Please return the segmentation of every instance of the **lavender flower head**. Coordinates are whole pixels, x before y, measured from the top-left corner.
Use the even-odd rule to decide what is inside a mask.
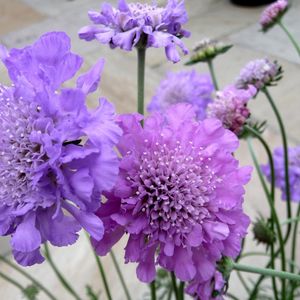
[[[295,147],[289,147],[288,151],[289,159],[289,176],[290,184],[291,200],[295,202],[300,202],[300,147],[299,146]],[[284,159],[284,152],[282,147],[274,149],[273,155],[275,174],[275,183],[277,187],[281,190],[282,194],[281,196],[283,200],[286,200],[285,180]],[[270,182],[271,176],[270,168],[269,164],[267,164],[262,166],[262,171]]]
[[[286,0],[279,0],[274,3],[270,5],[265,9],[261,15],[260,20],[260,24],[261,26],[263,31],[266,31],[275,25],[282,17],[288,9],[288,1]]]
[[[212,94],[214,91],[214,87],[212,82],[210,76],[206,75],[202,75],[193,70],[194,71],[183,71],[175,73],[169,73],[164,80],[162,80],[157,90],[155,95],[148,106],[148,111],[153,112],[157,111],[164,112],[170,105],[178,103],[189,103],[194,105],[196,111],[197,117],[200,120],[204,119],[206,115],[206,108],[208,104],[212,101]]]
[[[248,90],[237,89],[233,86],[228,86],[224,90],[216,92],[216,99],[212,102],[208,104],[207,111],[207,117],[219,119],[223,124],[223,126],[238,135],[242,131],[243,127],[250,115],[250,111],[247,105],[248,101],[253,97],[254,97],[257,91],[255,87],[249,86]]]
[[[97,240],[101,239],[103,234],[103,224],[94,212],[100,208],[100,196],[102,192],[110,190],[115,182],[118,171],[118,159],[112,148],[118,141],[122,131],[114,121],[114,109],[105,99],[101,99],[99,107],[94,111],[88,111],[85,105],[86,95],[95,90],[99,82],[104,61],[100,60],[91,70],[77,79],[77,88],[61,88],[62,83],[72,78],[82,64],[82,58],[70,52],[70,41],[66,34],[59,32],[52,32],[44,35],[31,46],[20,49],[5,50],[2,46],[1,57],[13,82],[11,86],[0,85],[0,235],[11,235],[11,246],[15,259],[22,265],[26,266],[41,262],[45,259],[40,253],[40,244],[48,242],[55,246],[65,246],[75,243],[78,236],[77,232],[83,227]]]
[[[119,47],[124,50],[131,51],[133,47],[137,46],[146,47],[165,48],[167,59],[173,62],[178,62],[180,59],[177,47],[181,48],[184,54],[189,52],[179,37],[189,37],[189,32],[182,29],[182,25],[187,22],[188,18],[184,5],[184,1],[172,0],[168,0],[166,7],[158,7],[155,3],[151,4],[131,3],[127,4],[125,0],[119,0],[118,8],[114,8],[108,3],[103,3],[101,12],[93,11],[89,11],[89,18],[95,25],[83,27],[79,32],[79,37],[88,41],[95,39],[104,44],[109,44],[111,48]]]
[[[140,123],[141,115],[124,115],[120,117],[120,125],[124,132],[118,147],[122,156],[118,181],[113,191],[107,195],[107,200],[97,215],[104,221],[105,233],[102,241],[92,241],[98,255],[106,255],[111,248],[126,232],[130,235],[125,250],[125,262],[138,262],[137,275],[142,282],[151,282],[155,277],[157,264],[169,271],[174,271],[176,276],[183,281],[199,280],[204,281],[208,280],[215,274],[217,261],[224,255],[232,257],[236,257],[240,251],[242,238],[246,235],[249,219],[244,213],[242,207],[244,191],[243,187],[250,179],[251,167],[238,168],[238,162],[232,154],[238,146],[238,138],[231,132],[223,128],[222,123],[215,119],[208,119],[199,122],[195,121],[196,113],[191,105],[185,103],[171,106],[164,114],[156,113],[147,118],[143,129]]]
[[[267,86],[272,85],[277,81],[281,79],[282,75],[282,70],[275,60],[275,62],[271,62],[266,58],[264,59],[259,59],[251,61],[242,69],[239,76],[236,81],[236,87],[242,89],[248,88],[249,84],[255,86],[257,90],[259,90]]]

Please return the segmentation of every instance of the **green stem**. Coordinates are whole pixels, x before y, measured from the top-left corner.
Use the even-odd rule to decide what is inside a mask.
[[[170,286],[170,289],[168,293],[167,300],[171,300],[173,291],[173,290]]]
[[[120,280],[123,288],[126,295],[126,298],[129,300],[131,300],[131,297],[125,281],[122,273],[116,258],[112,249],[110,253],[114,264],[114,265]]]
[[[242,275],[241,274],[240,272],[237,272],[237,275],[244,288],[249,295],[251,291]]]
[[[24,290],[25,290],[23,286],[15,280],[12,278],[6,275],[0,271],[0,277],[1,277],[5,280],[13,285],[22,291],[22,294],[24,294]]]
[[[171,272],[171,277],[173,289],[174,290],[175,298],[176,300],[180,300],[179,296],[179,292],[178,290],[176,278],[174,272]]]
[[[276,277],[287,280],[300,282],[300,275],[282,271],[278,271],[273,269],[264,268],[260,268],[247,265],[238,264],[233,262],[233,269],[240,271],[246,272],[250,273],[261,274],[265,276],[272,277]]]
[[[146,52],[146,48],[143,46],[137,48],[138,58],[138,103],[137,102],[138,108],[138,113],[144,115],[144,94],[145,74],[145,66]]]
[[[283,122],[279,112],[267,88],[266,87],[262,89],[262,90],[266,96],[276,116],[279,126],[282,138],[284,154],[284,160],[285,182],[286,199],[287,207],[287,217],[288,219],[292,217],[291,200],[290,186],[289,177],[289,165],[288,150],[288,146],[287,137]],[[288,241],[291,230],[291,224],[288,224],[286,235],[284,241],[285,244]]]
[[[225,295],[231,299],[235,300],[239,300],[239,298],[234,295],[230,293],[228,293]]]
[[[57,300],[57,298],[44,286],[38,281],[25,271],[21,268],[14,264],[4,257],[5,256],[0,255],[0,260],[21,274],[28,279],[34,284],[38,287],[52,300]]]
[[[150,283],[151,296],[151,300],[154,300],[158,299],[156,297],[156,285],[155,280]]]
[[[179,295],[179,299],[182,300],[184,300],[184,292],[185,282],[182,282],[181,280],[178,291]]]
[[[214,69],[212,60],[209,60],[207,61],[209,69],[213,82],[216,92],[217,91],[219,90],[217,81]]]
[[[295,48],[299,56],[300,56],[300,47],[299,45],[294,38],[287,28],[283,25],[283,24],[279,19],[278,24],[283,30],[286,34]]]
[[[263,176],[251,143],[249,138],[248,140],[248,146],[255,166],[260,180],[267,197],[268,202],[271,210],[271,214],[276,226],[277,231],[279,240],[281,257],[281,266],[283,271],[287,270],[286,269],[286,262],[284,244],[281,228],[279,220],[274,204],[274,199],[271,198],[271,194],[269,193]],[[246,125],[246,129],[256,136],[260,141],[264,147],[267,153],[269,158],[269,162],[271,166],[273,165],[272,169],[274,170],[273,158],[269,147],[262,137],[252,128]],[[282,300],[285,299],[286,288],[286,284],[284,278],[282,281]],[[255,299],[258,289],[256,285],[253,291],[250,296],[250,299]],[[273,269],[275,265],[274,261],[276,256],[273,252],[272,255],[270,264]],[[274,295],[276,295],[276,291],[274,288]],[[273,285],[276,286],[276,284],[273,280]]]
[[[45,256],[54,272],[66,290],[77,300],[81,300],[81,298],[79,296],[71,286],[60,272],[52,259],[47,243],[45,243],[44,246],[45,252]]]

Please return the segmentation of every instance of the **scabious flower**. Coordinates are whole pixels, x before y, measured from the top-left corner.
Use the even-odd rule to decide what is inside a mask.
[[[148,112],[153,112],[157,111],[164,112],[170,105],[178,103],[189,103],[195,106],[197,117],[200,120],[204,119],[206,115],[206,108],[208,104],[212,101],[212,94],[214,91],[214,87],[210,77],[211,76],[199,74],[194,70],[192,71],[183,71],[175,73],[170,72],[163,81],[162,80],[157,90],[155,95],[152,99],[148,107]]]
[[[227,45],[213,39],[205,38],[196,44],[196,45],[193,49],[190,61],[187,62],[186,65],[191,65],[200,62],[206,62],[212,60],[217,56],[221,54],[226,53],[231,47],[232,49],[232,45]]]
[[[251,61],[242,69],[239,76],[236,81],[236,87],[241,89],[248,88],[249,85],[253,85],[259,90],[267,86],[273,85],[277,81],[281,79],[282,75],[282,68],[278,65],[276,61],[271,63],[267,58],[264,59],[259,59]]]
[[[155,268],[156,264],[169,271],[174,271],[176,276],[183,281],[189,281],[199,278],[203,281],[209,280],[215,274],[216,262],[224,255],[232,257],[237,256],[241,248],[241,239],[245,236],[250,219],[244,214],[242,207],[244,191],[243,185],[250,180],[251,167],[238,168],[238,162],[232,154],[238,146],[238,138],[231,132],[223,128],[222,123],[215,119],[206,119],[197,123],[194,108],[188,104],[178,104],[170,107],[164,114],[158,113],[153,114],[145,120],[144,128],[140,125],[141,115],[124,115],[120,117],[120,125],[124,132],[118,147],[122,156],[119,177],[113,191],[106,195],[107,200],[97,215],[104,221],[105,233],[102,241],[92,241],[98,255],[106,255],[111,248],[126,232],[130,235],[125,249],[125,262],[138,262],[137,275],[142,282],[150,282],[155,278],[156,272]]]
[[[295,202],[300,202],[300,147],[299,146],[295,147],[289,147],[288,151],[289,161],[289,176],[290,186],[291,200]],[[274,150],[273,155],[275,174],[275,183],[277,187],[281,190],[282,194],[282,199],[286,200],[285,176],[284,159],[284,151],[282,147],[279,147]],[[270,182],[271,176],[270,168],[269,164],[267,164],[262,166],[262,171]]]
[[[255,87],[251,86],[246,90],[238,89],[233,86],[228,86],[224,90],[216,92],[216,99],[212,102],[208,104],[207,111],[207,117],[219,119],[222,122],[223,126],[238,135],[242,131],[243,127],[250,115],[250,111],[247,105],[248,101],[253,97],[254,97],[257,91]]]
[[[274,3],[270,5],[265,9],[261,15],[260,20],[260,24],[262,28],[262,30],[266,32],[266,31],[274,26],[282,17],[286,12],[288,9],[288,1],[286,0],[279,0]]]
[[[15,259],[22,265],[26,266],[42,262],[44,259],[40,252],[41,243],[49,242],[55,246],[65,246],[75,243],[78,236],[77,232],[83,227],[97,240],[101,239],[103,234],[103,223],[94,213],[101,205],[100,196],[103,191],[109,191],[114,184],[118,173],[118,159],[113,149],[121,134],[121,130],[115,122],[114,108],[105,99],[101,99],[99,107],[93,111],[89,111],[85,105],[86,95],[95,90],[99,82],[104,61],[100,60],[91,70],[79,77],[75,88],[62,88],[61,84],[75,75],[82,63],[82,58],[70,52],[70,40],[64,32],[52,32],[44,35],[33,44],[22,49],[5,50],[2,46],[1,57],[13,82],[11,86],[0,85],[0,235],[11,235],[11,246]]]
[[[182,26],[188,19],[186,11],[184,7],[184,1],[172,0],[168,0],[166,7],[158,7],[155,3],[151,4],[131,3],[127,4],[125,0],[119,0],[118,8],[114,8],[108,3],[103,3],[101,12],[93,11],[88,12],[90,20],[94,23],[94,25],[83,27],[79,32],[79,37],[88,41],[95,39],[104,44],[109,44],[111,48],[119,47],[124,50],[131,51],[133,47],[137,46],[161,48],[165,48],[166,55],[169,61],[178,62],[180,59],[179,54],[176,48],[180,47],[184,54],[188,53],[187,49],[184,45],[180,38],[189,36],[189,32],[185,31]]]

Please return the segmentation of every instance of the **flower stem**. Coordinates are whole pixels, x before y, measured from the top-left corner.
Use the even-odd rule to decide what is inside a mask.
[[[110,252],[110,254],[111,256],[115,267],[121,283],[123,288],[126,295],[127,300],[131,300],[131,297],[125,281],[123,275],[121,271],[118,263],[114,253],[112,249]]]
[[[278,271],[273,269],[264,268],[260,268],[247,265],[238,264],[233,262],[233,269],[240,271],[246,272],[250,273],[261,274],[265,276],[273,277],[277,277],[283,279],[287,279],[287,280],[300,282],[300,275],[292,273],[282,271]]]
[[[284,160],[285,182],[286,199],[287,205],[287,217],[288,219],[292,217],[291,200],[290,186],[289,175],[289,165],[288,150],[288,146],[287,137],[283,122],[279,112],[267,88],[266,87],[262,89],[262,90],[266,96],[276,116],[279,125],[282,138],[284,154]],[[288,224],[286,235],[284,241],[285,244],[288,240],[291,230],[291,224]]]
[[[144,93],[145,73],[145,66],[146,52],[146,48],[143,46],[137,48],[138,58],[138,104],[137,102],[138,112],[142,115],[144,115]]]
[[[293,36],[289,31],[283,24],[279,19],[278,24],[286,34],[295,48],[299,56],[300,56],[300,48],[299,44],[296,41]]]
[[[76,293],[76,292],[71,286],[60,272],[52,259],[47,243],[45,243],[44,246],[45,252],[45,256],[54,272],[66,290],[77,300],[81,300],[80,296]]]
[[[178,291],[179,295],[179,299],[182,300],[184,300],[184,292],[185,282],[182,282],[181,280]]]
[[[286,269],[286,263],[284,243],[280,224],[279,220],[274,204],[274,197],[272,200],[270,192],[269,193],[260,168],[250,140],[248,138],[248,146],[254,163],[262,185],[267,197],[268,202],[271,210],[271,216],[275,223],[278,235],[280,247],[281,259],[281,267],[284,272]],[[274,166],[272,154],[270,148],[258,132],[252,128],[246,125],[246,129],[256,136],[260,141],[264,147],[268,155],[269,161],[271,168],[274,173]],[[285,299],[286,288],[286,284],[284,278],[282,281],[282,299]],[[271,254],[271,260],[270,264],[273,269],[275,265],[275,259],[274,248]],[[256,299],[252,297],[257,293],[256,285],[253,291],[250,296],[250,299]],[[277,293],[276,282],[272,281],[274,288],[275,298]],[[275,176],[273,172],[271,176]]]
[[[209,60],[207,61],[209,69],[213,82],[216,92],[217,91],[219,90],[218,85],[216,78],[215,72],[214,69],[212,60]]]
[[[171,276],[172,284],[175,296],[175,298],[176,300],[180,300],[179,295],[178,287],[177,286],[177,282],[174,272],[171,272]]]
[[[21,268],[14,264],[4,257],[5,256],[0,255],[0,260],[21,274],[28,279],[34,284],[38,287],[52,300],[57,300],[57,298],[44,286],[38,281],[25,271]]]
[[[22,285],[12,278],[8,276],[0,271],[0,277],[2,278],[16,287],[22,291],[23,294],[24,292],[24,287]]]
[[[150,283],[151,296],[151,300],[156,300],[156,285],[155,280]]]

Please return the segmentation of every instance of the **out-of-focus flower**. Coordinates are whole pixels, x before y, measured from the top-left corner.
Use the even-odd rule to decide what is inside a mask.
[[[205,118],[206,114],[206,108],[208,104],[212,101],[212,94],[214,91],[214,87],[212,82],[210,76],[206,75],[202,75],[193,70],[194,71],[183,71],[175,73],[169,73],[164,80],[162,80],[157,90],[155,95],[152,99],[148,107],[148,112],[153,112],[157,111],[164,112],[170,105],[178,103],[188,103],[192,104],[195,108],[198,120],[201,120]]]
[[[254,97],[257,91],[255,87],[251,86],[246,90],[238,89],[233,86],[227,86],[223,91],[218,91],[216,95],[216,99],[212,102],[208,104],[207,111],[207,117],[216,118],[220,120],[223,124],[223,126],[238,135],[242,131],[243,127],[250,115],[249,107],[248,109],[247,105],[248,101],[253,97]]]
[[[112,7],[109,3],[103,3],[101,12],[93,11],[89,11],[89,16],[94,25],[84,27],[79,32],[79,37],[88,41],[95,39],[104,44],[109,44],[111,48],[119,47],[124,50],[131,51],[134,46],[165,48],[167,59],[177,63],[180,59],[177,47],[181,48],[184,54],[189,53],[180,38],[190,36],[189,32],[183,30],[182,25],[187,22],[188,18],[184,5],[184,1],[172,0],[168,0],[166,7],[160,7],[155,4],[151,4],[131,3],[127,4],[125,0],[120,0],[117,8]]]
[[[11,245],[15,259],[24,266],[41,263],[44,259],[40,252],[40,245],[48,241],[54,246],[65,246],[75,243],[78,236],[77,232],[83,227],[97,240],[101,239],[103,234],[103,223],[94,213],[100,206],[100,196],[103,191],[109,191],[114,184],[118,173],[118,159],[112,148],[118,141],[122,131],[115,122],[114,108],[105,99],[101,100],[98,108],[94,111],[88,111],[85,102],[87,94],[95,89],[100,79],[104,61],[100,60],[91,70],[78,78],[77,88],[61,88],[62,83],[73,77],[82,64],[82,58],[70,52],[70,41],[67,35],[61,32],[52,32],[44,35],[31,46],[2,52],[2,59],[7,68],[13,84],[9,87],[0,85],[0,235],[11,235]]]
[[[142,282],[151,282],[155,277],[157,264],[169,271],[173,271],[181,281],[190,281],[199,277],[203,282],[213,277],[216,270],[216,263],[223,255],[235,257],[240,253],[242,239],[246,234],[250,219],[244,214],[242,206],[244,191],[243,187],[250,179],[251,167],[239,168],[238,163],[232,154],[238,147],[238,138],[230,131],[225,129],[218,119],[207,119],[199,122],[195,120],[196,115],[193,107],[188,104],[178,104],[170,107],[164,114],[156,113],[147,118],[143,129],[140,123],[141,117],[137,115],[124,115],[120,117],[120,125],[124,132],[118,147],[122,156],[118,181],[112,193],[107,194],[107,200],[99,212],[99,217],[104,221],[105,231],[102,241],[92,241],[98,255],[105,255],[111,248],[126,232],[130,235],[125,250],[125,262],[138,262],[137,275]]]
[[[194,48],[191,56],[190,61],[187,62],[186,65],[192,65],[199,62],[205,62],[209,61],[213,59],[217,56],[221,54],[226,53],[231,47],[232,49],[232,45],[227,45],[220,42],[219,41],[206,38],[206,39],[201,40]]]
[[[264,32],[273,27],[282,17],[286,12],[288,9],[288,1],[286,0],[279,0],[274,3],[270,5],[265,9],[261,15],[260,20],[260,24]]]
[[[242,89],[248,88],[249,85],[253,85],[259,90],[267,86],[273,85],[282,78],[282,68],[278,65],[276,61],[271,63],[267,58],[264,59],[259,59],[251,61],[242,69],[239,76],[236,81],[236,87]]]
[[[296,147],[289,147],[288,151],[289,161],[289,175],[290,185],[291,199],[295,202],[300,202],[300,146]],[[283,148],[279,147],[274,150],[273,156],[275,172],[275,183],[278,188],[282,191],[282,200],[286,200],[285,180],[284,157],[284,153]],[[262,166],[262,170],[265,175],[270,182],[271,179],[271,174],[269,164],[267,164]]]

